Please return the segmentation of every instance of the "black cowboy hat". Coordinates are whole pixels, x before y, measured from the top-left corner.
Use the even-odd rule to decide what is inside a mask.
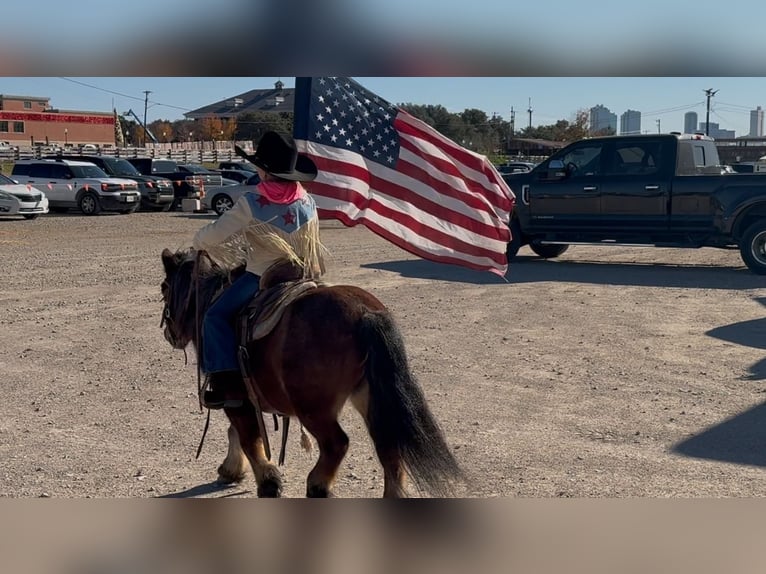
[[[298,152],[293,138],[274,131],[268,131],[263,135],[258,144],[255,154],[250,155],[238,146],[234,146],[236,153],[268,173],[280,178],[293,181],[312,181],[317,175],[317,167],[311,159]]]

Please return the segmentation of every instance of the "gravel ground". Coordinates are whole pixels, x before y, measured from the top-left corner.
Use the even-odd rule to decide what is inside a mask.
[[[556,260],[542,261],[524,247],[504,281],[494,276],[419,260],[363,229],[325,222],[322,237],[332,253],[329,281],[366,287],[394,310],[404,333],[413,367],[458,459],[470,477],[462,497],[761,497],[766,463],[766,359],[766,278],[749,274],[735,251],[576,246]],[[49,215],[34,221],[0,220],[0,367],[5,395],[0,424],[0,497],[145,498],[161,496],[256,497],[253,478],[226,490],[213,487],[217,467],[225,455],[226,416],[215,411],[201,455],[194,459],[205,420],[196,400],[196,363],[168,347],[160,329],[161,249],[187,247],[195,230],[212,216],[180,213],[140,213],[124,216]],[[359,416],[349,407],[342,422],[352,441],[335,492],[342,497],[380,497],[383,476]],[[293,431],[284,468],[285,497],[303,497],[306,476],[317,455],[303,452]]]

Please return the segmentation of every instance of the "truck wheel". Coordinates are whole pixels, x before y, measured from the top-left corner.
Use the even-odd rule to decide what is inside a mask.
[[[740,241],[740,252],[743,260],[752,273],[762,275],[766,275],[766,221],[757,221],[747,228]]]
[[[510,227],[511,239],[508,243],[506,253],[508,263],[516,256],[522,244],[522,235],[520,225],[517,219],[511,220]]]
[[[83,194],[79,201],[79,207],[82,212],[86,215],[94,215],[98,214],[101,210],[101,208],[98,197],[92,193],[88,192]]]
[[[568,250],[569,245],[553,244],[542,244],[534,242],[530,244],[530,249],[539,256],[545,259],[551,259],[559,256]]]

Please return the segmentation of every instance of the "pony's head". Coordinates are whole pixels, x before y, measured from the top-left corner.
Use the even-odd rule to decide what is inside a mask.
[[[164,328],[164,337],[174,349],[184,349],[193,340],[195,333],[195,324],[194,311],[196,307],[192,281],[196,263],[196,252],[190,249],[173,252],[166,248],[161,253],[165,276],[161,284],[162,299],[164,304],[160,326]]]

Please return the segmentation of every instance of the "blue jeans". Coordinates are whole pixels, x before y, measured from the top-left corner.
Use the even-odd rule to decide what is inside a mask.
[[[234,370],[239,370],[238,349],[238,335],[234,321],[236,314],[245,307],[259,290],[260,277],[252,273],[246,272],[219,296],[206,312],[203,322],[202,331],[203,342],[202,347],[202,371],[206,373]]]

